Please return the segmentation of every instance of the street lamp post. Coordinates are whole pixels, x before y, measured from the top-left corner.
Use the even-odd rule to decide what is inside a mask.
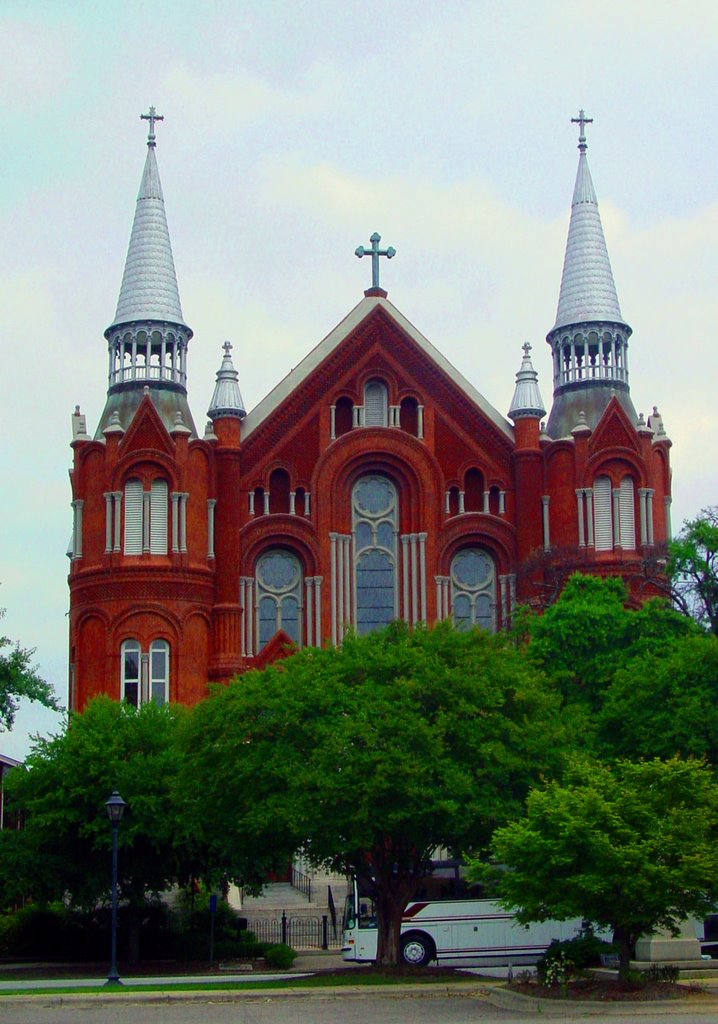
[[[112,894],[111,917],[111,962],[106,985],[121,984],[117,969],[116,946],[118,857],[118,829],[126,804],[116,789],[105,804],[112,829]]]

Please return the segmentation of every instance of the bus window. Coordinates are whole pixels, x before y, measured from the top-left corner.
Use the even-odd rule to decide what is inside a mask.
[[[376,919],[376,913],[374,900],[367,897],[361,897],[359,904],[359,929],[370,928],[376,928],[377,924]]]

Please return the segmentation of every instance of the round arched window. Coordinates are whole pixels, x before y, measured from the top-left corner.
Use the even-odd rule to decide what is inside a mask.
[[[256,565],[256,577],[258,604],[259,648],[260,651],[280,628],[299,646],[301,646],[302,570],[301,562],[292,552],[282,549],[271,549],[260,557]]]
[[[457,629],[466,630],[476,626],[491,630],[496,629],[496,573],[494,561],[486,551],[477,547],[469,547],[461,550],[452,558],[450,573],[453,621]]]

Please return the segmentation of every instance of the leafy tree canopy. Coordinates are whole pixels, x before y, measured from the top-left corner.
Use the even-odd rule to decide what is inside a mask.
[[[678,537],[669,544],[668,572],[673,584],[673,590],[677,603],[685,613],[692,616],[709,631],[718,637],[718,505],[704,509],[695,520],[687,521]]]
[[[119,881],[121,897],[140,907],[147,892],[159,892],[190,873],[190,866],[183,859],[183,848],[176,841],[177,825],[170,796],[179,761],[174,737],[183,708],[146,704],[139,710],[101,696],[89,704],[85,713],[72,716],[68,729],[50,740],[37,740],[23,767],[11,770],[6,782],[9,798],[26,813],[24,830],[0,833],[0,878],[6,898],[31,895],[37,900],[62,898],[67,894],[76,905],[90,906],[107,894],[111,881],[111,830],[104,804],[115,788],[128,804],[119,829]]]
[[[22,648],[5,636],[0,636],[0,731],[12,729],[20,699],[24,698],[39,703],[52,710],[61,711],[51,684],[42,679],[32,664],[34,650]],[[0,619],[4,616],[5,610],[0,608]]]
[[[600,578],[576,574],[570,578],[557,602],[540,615],[528,615],[522,623],[529,636],[529,657],[552,677],[567,703],[584,702],[594,710],[600,707],[604,694],[616,671],[630,659],[644,650],[660,651],[678,639],[696,632],[694,625],[660,599],[649,600],[637,610],[627,607],[627,593],[624,583],[616,577]]]
[[[718,788],[709,769],[699,761],[674,759],[632,763],[624,760],[609,768],[575,756],[570,762],[564,782],[551,782],[529,793],[525,818],[498,829],[491,844],[494,859],[509,869],[500,873],[499,889],[502,900],[524,922],[581,917],[612,930],[621,950],[621,968],[626,971],[636,938],[663,926],[673,930],[677,922],[689,915],[706,913],[718,900]]]
[[[669,758],[677,754],[706,758],[714,768],[718,768],[718,639],[709,634],[685,636],[658,650],[646,649],[617,670],[606,692],[604,704],[598,714],[598,725],[602,751],[610,757],[648,758],[653,757]]]
[[[188,825],[239,883],[262,881],[257,872],[285,863],[299,847],[312,859],[356,872],[378,903],[380,962],[397,962],[401,914],[429,868],[432,852],[437,846],[458,850],[483,847],[496,825],[518,813],[532,780],[556,767],[562,742],[557,699],[506,638],[476,631],[460,635],[445,623],[430,631],[397,625],[365,637],[349,636],[340,649],[307,649],[265,671],[247,674],[196,707],[186,729],[180,789],[190,804]]]

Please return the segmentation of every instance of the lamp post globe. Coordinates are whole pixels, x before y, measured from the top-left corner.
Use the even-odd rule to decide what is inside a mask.
[[[117,918],[118,838],[118,830],[126,804],[117,790],[114,790],[105,805],[112,830],[112,887],[111,910],[111,959],[106,985],[121,984],[117,968],[116,945]]]

